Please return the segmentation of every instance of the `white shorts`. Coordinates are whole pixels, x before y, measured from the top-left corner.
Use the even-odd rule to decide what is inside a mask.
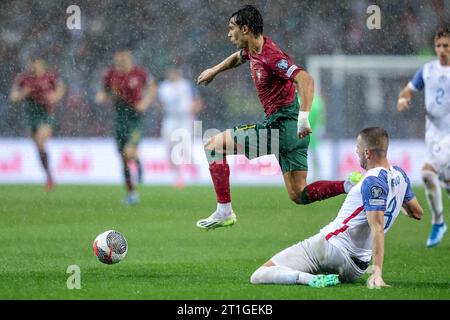
[[[427,138],[427,144],[428,154],[426,160],[438,173],[438,174],[443,181],[450,181],[450,135],[446,135],[441,138],[437,139],[433,139]]]
[[[271,260],[275,265],[288,267],[292,269],[312,274],[321,274],[326,273],[339,275],[340,281],[345,282],[354,282],[365,273],[365,270],[360,269],[352,260],[348,254],[328,242],[323,235],[320,233],[287,248],[273,256]]]

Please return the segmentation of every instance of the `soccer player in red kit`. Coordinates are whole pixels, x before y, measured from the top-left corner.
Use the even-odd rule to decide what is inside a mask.
[[[198,228],[209,229],[234,225],[237,217],[232,210],[229,181],[229,167],[226,160],[226,154],[244,154],[247,158],[252,159],[268,154],[275,154],[281,167],[285,183],[290,199],[298,204],[307,204],[347,192],[363,176],[354,172],[347,181],[318,181],[306,186],[307,170],[307,153],[311,130],[308,117],[314,94],[314,85],[312,77],[305,71],[293,63],[292,59],[285,53],[268,37],[263,35],[263,18],[255,6],[247,5],[230,16],[228,38],[239,50],[214,67],[205,70],[199,75],[197,83],[207,85],[221,72],[239,66],[249,60],[251,74],[266,116],[263,123],[235,127],[212,137],[204,146],[218,202],[216,211],[207,218],[197,222]],[[298,102],[297,93],[301,96],[301,106]]]
[[[55,105],[63,98],[65,91],[65,86],[55,73],[49,70],[44,59],[40,58],[31,59],[25,72],[18,75],[13,85],[10,95],[10,100],[14,103],[25,101],[26,105],[25,109],[29,126],[31,130],[31,136],[37,147],[39,152],[39,156],[47,177],[45,188],[46,191],[51,191],[54,186],[54,181],[49,166],[49,161],[47,152],[45,148],[46,141],[52,136],[52,126],[54,122],[53,110]]]
[[[114,58],[114,66],[105,73],[103,84],[103,89],[97,94],[96,99],[97,103],[105,103],[109,96],[112,98],[116,113],[114,124],[115,137],[122,160],[123,164],[123,173],[128,194],[125,200],[125,204],[130,205],[136,204],[139,200],[130,172],[130,162],[134,161],[138,168],[139,174],[139,180],[142,180],[142,167],[137,155],[137,147],[142,136],[143,122],[144,114],[155,98],[157,90],[155,82],[152,76],[142,67],[134,64],[133,57],[130,51],[126,50],[122,50],[115,53]]]

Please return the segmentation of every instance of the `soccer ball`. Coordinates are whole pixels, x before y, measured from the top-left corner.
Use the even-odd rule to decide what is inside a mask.
[[[119,262],[125,258],[128,249],[128,245],[126,240],[122,234],[114,230],[109,230],[104,232],[97,236],[94,242],[93,247],[95,256],[103,263],[108,264],[114,264]]]

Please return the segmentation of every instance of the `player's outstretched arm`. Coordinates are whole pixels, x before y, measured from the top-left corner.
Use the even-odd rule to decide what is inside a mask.
[[[384,281],[382,277],[382,271],[384,255],[384,211],[370,211],[366,212],[369,225],[370,226],[373,238],[373,253],[372,257],[373,265],[373,272],[369,278],[367,284],[369,288],[373,288],[390,287]]]
[[[423,216],[423,210],[416,198],[414,198],[409,201],[404,203],[403,206],[402,206],[404,210],[402,210],[407,216],[417,220],[421,220]]]
[[[309,121],[309,114],[314,96],[314,81],[311,75],[309,75],[306,71],[302,70],[295,76],[294,81],[296,85],[301,100],[301,104],[299,112],[298,123],[298,134],[299,138],[303,138],[312,133],[312,130]]]
[[[136,108],[139,112],[144,113],[153,102],[155,100],[157,93],[157,88],[156,81],[152,80],[145,91],[144,97],[140,100],[136,107]]]
[[[103,90],[101,90],[96,94],[95,98],[95,102],[98,104],[105,104],[108,100],[108,94]]]
[[[204,84],[202,85],[208,85],[214,78],[218,74],[224,71],[238,66],[243,63],[241,56],[240,51],[238,51],[231,55],[220,63],[213,67],[205,70],[200,74],[197,80],[198,85]]]
[[[48,97],[47,97],[50,103],[54,104],[59,102],[63,97],[66,91],[66,88],[63,82],[64,81],[58,80],[55,90],[53,92],[49,93]]]
[[[10,101],[14,103],[20,102],[20,101],[24,99],[30,94],[31,90],[29,87],[25,87],[21,88],[19,86],[15,85],[13,85],[13,86],[10,93]]]
[[[399,97],[397,103],[397,110],[400,112],[407,110],[411,107],[411,101],[414,91],[408,86],[407,86],[400,92]]]

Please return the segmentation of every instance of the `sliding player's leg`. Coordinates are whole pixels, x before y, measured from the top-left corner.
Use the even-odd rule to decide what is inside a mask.
[[[322,274],[321,264],[326,263],[327,255],[327,250],[330,244],[319,234],[312,237],[281,251],[274,256],[262,266],[253,273],[250,280],[252,284],[295,284],[308,285],[312,287],[320,287],[333,286],[339,284],[339,278],[338,274]]]
[[[317,181],[307,185],[308,159],[308,154],[309,136],[299,140],[296,134],[297,130],[297,123],[292,120],[285,120],[274,125],[279,128],[280,144],[279,162],[282,170],[286,188],[290,199],[297,204],[308,204],[313,202],[322,200],[339,195],[344,193],[348,193],[351,188],[362,179],[362,175],[358,172],[352,173],[348,179],[344,181]]]

